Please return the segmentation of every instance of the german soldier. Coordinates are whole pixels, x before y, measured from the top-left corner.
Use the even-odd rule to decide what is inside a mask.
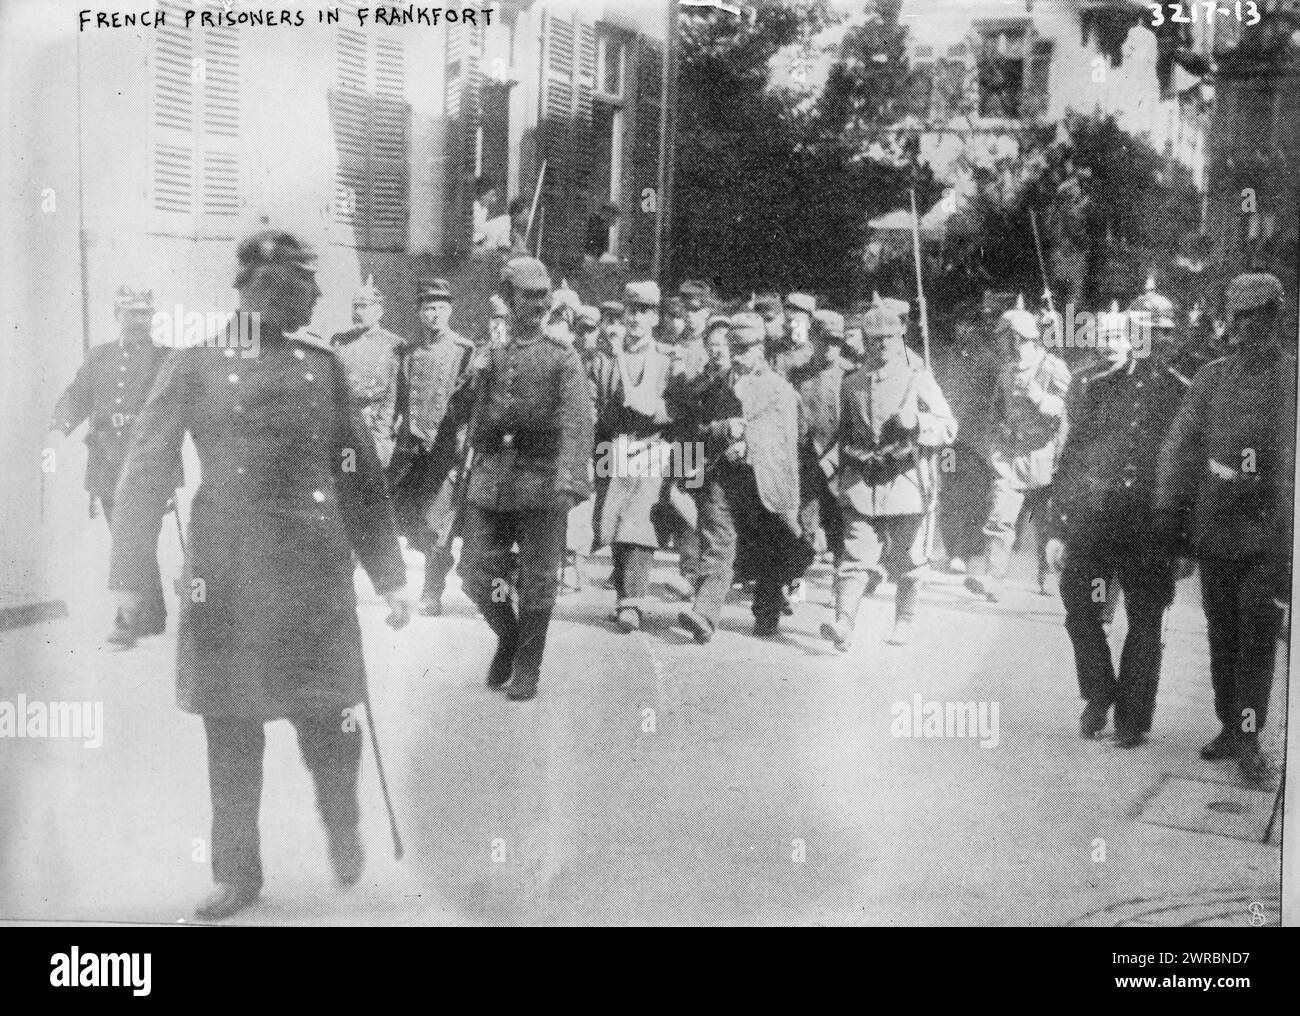
[[[1141,324],[1138,317],[1119,316],[1097,337],[1109,347],[1109,366],[1081,373],[1072,380],[1066,404],[1066,437],[1053,482],[1052,532],[1064,542],[1064,566],[1059,587],[1066,610],[1066,628],[1073,646],[1080,692],[1087,705],[1080,719],[1080,736],[1092,738],[1105,728],[1110,704],[1115,704],[1116,745],[1128,749],[1141,743],[1152,724],[1162,655],[1161,630],[1164,612],[1173,600],[1177,561],[1167,548],[1151,542],[1154,494],[1159,450],[1188,387],[1168,363],[1166,346],[1146,348],[1132,342],[1129,324]],[[1108,586],[1117,580],[1125,593],[1128,628],[1117,677],[1104,626]],[[1048,560],[1061,557],[1049,541]]]
[[[398,420],[396,448],[389,466],[389,479],[394,493],[398,522],[411,548],[425,555],[424,585],[419,610],[425,616],[440,616],[447,575],[454,563],[445,527],[450,524],[451,490],[461,447],[462,414],[454,411],[455,398],[465,379],[474,350],[473,343],[449,328],[453,294],[445,280],[435,279],[419,283],[418,300],[423,333],[420,339],[403,346],[396,398]]]
[[[592,451],[592,416],[587,384],[579,354],[572,346],[544,335],[543,328],[550,304],[551,282],[543,263],[524,256],[507,263],[501,293],[511,307],[513,320],[508,343],[492,346],[474,377],[475,402],[468,437],[474,456],[470,470],[462,530],[464,539],[460,569],[465,589],[499,640],[487,677],[488,687],[505,689],[508,698],[518,701],[535,697],[565,547],[568,512],[588,496],[588,466]],[[518,613],[511,601],[509,586],[516,543],[518,547]]]
[[[354,586],[354,553],[391,609],[389,624],[399,628],[409,620],[409,606],[401,596],[405,572],[383,473],[364,423],[352,405],[343,369],[328,344],[304,331],[320,293],[311,267],[312,253],[290,234],[268,230],[247,239],[238,249],[240,313],[260,322],[260,355],[236,360],[232,349],[190,348],[169,355],[143,409],[117,492],[110,582],[128,615],[152,581],[155,532],[171,489],[172,467],[186,431],[194,440],[203,470],[189,525],[187,574],[193,593],[182,601],[178,642],[178,704],[204,717],[212,807],[212,868],[217,890],[196,911],[204,919],[223,919],[255,901],[262,885],[258,827],[265,722],[288,718],[294,725],[304,761],[313,775],[335,875],[342,887],[356,883],[364,865],[356,791],[362,741],[355,715],[366,685]]]
[[[924,521],[935,479],[931,460],[924,452],[952,443],[958,428],[946,401],[928,369],[911,362],[904,344],[904,327],[897,314],[875,306],[861,317],[868,358],[864,366],[846,377],[842,386],[839,441],[840,449],[839,498],[844,521],[844,551],[835,579],[836,621],[821,626],[821,633],[843,653],[850,648],[859,605],[872,575],[882,568],[896,579],[896,619],[890,641],[897,644],[908,642],[917,603],[922,570],[926,564]]]
[[[1265,778],[1272,766],[1260,749],[1258,735],[1265,723],[1273,676],[1276,644],[1289,597],[1294,493],[1295,357],[1283,346],[1279,330],[1283,289],[1276,276],[1256,272],[1236,277],[1226,289],[1226,305],[1234,352],[1199,369],[1161,451],[1157,493],[1158,535],[1190,544],[1199,562],[1211,657],[1211,675],[1221,732],[1200,752],[1203,759],[1237,758],[1243,777],[1255,781]]]
[[[1058,449],[1058,438],[1071,372],[1061,359],[1045,350],[1038,321],[1021,303],[1003,314],[999,322],[1000,343],[1013,347],[1010,360],[1002,368],[989,413],[990,462],[994,475],[990,492],[990,505],[984,530],[986,536],[984,574],[970,574],[964,582],[968,590],[989,600],[997,600],[1007,573],[1019,517],[1029,495],[1039,510],[1045,509]],[[1040,588],[1046,579],[1045,540],[1039,535],[1038,572]]]
[[[747,542],[756,579],[753,606],[755,636],[774,636],[786,606],[784,588],[801,576],[811,562],[811,554],[798,529],[799,490],[798,479],[799,399],[793,388],[770,367],[765,356],[763,319],[755,313],[741,313],[732,318],[730,330],[730,371],[714,370],[700,394],[700,434],[705,443],[706,475],[699,499],[701,545],[700,575],[693,609],[679,615],[679,621],[699,643],[707,643],[715,633],[731,582],[738,544]],[[710,354],[715,365],[723,361],[720,352]],[[717,332],[710,339],[711,348],[720,340]]]
[[[842,552],[842,519],[833,482],[838,454],[840,394],[845,371],[845,362],[841,354],[844,335],[844,318],[835,311],[817,311],[812,331],[813,359],[790,379],[798,391],[807,431],[800,445],[801,528],[806,538],[812,539],[819,528],[824,532],[827,548],[838,565]]]
[[[380,326],[384,311],[382,294],[374,284],[373,277],[369,277],[353,298],[353,328],[336,334],[330,340],[345,371],[353,397],[357,400],[362,416],[373,439],[381,465],[387,467],[392,459],[395,441],[395,422],[400,352],[404,340]]]
[[[115,504],[115,489],[140,412],[168,350],[151,342],[153,299],[151,290],[122,286],[115,296],[115,314],[120,324],[119,341],[95,346],[57,403],[50,422],[51,446],[55,438],[65,436],[86,420],[88,454],[85,487],[90,496],[92,517],[97,498],[106,521],[112,526]],[[166,607],[154,549],[147,558],[148,573],[144,578],[142,607],[131,623],[119,611],[106,643],[114,650],[131,649],[139,638],[164,633],[166,625]],[[179,448],[168,473],[172,491],[183,485]],[[154,529],[152,546],[156,548],[158,529]]]

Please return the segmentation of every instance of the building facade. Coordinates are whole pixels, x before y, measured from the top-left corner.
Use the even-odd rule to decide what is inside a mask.
[[[288,228],[316,247],[321,298],[311,328],[325,336],[349,326],[351,295],[369,274],[386,297],[386,325],[400,334],[415,334],[414,283],[430,271],[450,277],[464,296],[452,325],[476,336],[502,256],[475,249],[475,200],[490,183],[495,197],[478,215],[503,214],[516,196],[537,207],[527,241],[561,276],[589,280],[651,270],[667,202],[662,183],[666,1],[505,0],[474,8],[454,21],[380,24],[375,8],[354,0],[301,8],[303,24],[222,24],[223,3],[158,2],[164,24],[79,29],[77,9],[47,0],[4,5],[7,218],[13,227],[3,298],[12,338],[5,350],[4,512],[2,608],[57,598],[61,581],[50,569],[50,547],[88,526],[80,481],[85,449],[67,441],[53,473],[40,471],[45,420],[90,346],[116,338],[111,297],[124,281],[152,287],[159,312],[210,313],[232,310],[236,244],[258,228]],[[396,23],[415,7],[386,7]]]

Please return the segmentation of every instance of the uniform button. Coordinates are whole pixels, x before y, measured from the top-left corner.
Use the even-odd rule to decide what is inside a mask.
[[[228,377],[228,381],[233,384],[238,382],[239,379],[237,373],[231,373]]]
[[[312,493],[312,499],[318,503],[322,503],[325,499],[325,495],[321,490],[317,490]]]
[[[314,375],[308,371],[304,376],[305,380],[310,381],[314,381]]]
[[[233,358],[235,354],[234,349],[227,348],[224,355],[228,358]]]
[[[123,400],[119,397],[119,398],[115,399],[115,404],[121,404]]]
[[[126,367],[124,364],[122,367],[121,365],[119,369],[121,372],[125,372],[127,368]]]
[[[237,414],[242,414],[243,410],[242,404],[235,404],[233,408],[233,412]]]
[[[117,385],[120,389],[124,387],[124,382],[119,381]]]
[[[242,475],[246,474],[246,468],[242,466],[238,466],[236,470],[237,474]]]
[[[305,355],[303,351],[299,349],[294,349],[294,355],[297,359],[301,360],[305,359]]]

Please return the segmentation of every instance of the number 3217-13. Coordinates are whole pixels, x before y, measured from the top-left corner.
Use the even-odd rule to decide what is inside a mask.
[[[1202,21],[1209,24],[1217,17],[1226,19],[1231,17],[1247,26],[1258,24],[1261,18],[1256,0],[1235,0],[1229,4],[1218,0],[1190,0],[1185,3],[1149,4],[1153,18],[1152,27],[1158,27],[1166,23],[1165,7],[1170,13],[1167,20],[1173,23],[1193,24]]]

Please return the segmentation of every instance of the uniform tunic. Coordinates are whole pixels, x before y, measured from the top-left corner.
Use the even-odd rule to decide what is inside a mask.
[[[399,352],[404,342],[398,335],[379,327],[368,329],[354,329],[334,335],[331,341],[344,368],[351,392],[359,407],[363,420],[371,434],[379,460],[387,468],[392,458],[396,439],[395,430]]]
[[[1153,504],[1159,448],[1181,404],[1187,387],[1175,372],[1144,358],[1118,370],[1110,368],[1078,375],[1072,381],[1066,408],[1066,437],[1053,485],[1053,527],[1066,543],[1066,561],[1059,585],[1067,613],[1066,628],[1072,642],[1081,697],[1100,704],[1116,703],[1116,729],[1130,735],[1145,733],[1152,723],[1162,655],[1161,628],[1164,611],[1173,598],[1175,558],[1152,538]],[[1118,580],[1125,593],[1128,627],[1117,677],[1103,621],[1106,596],[1097,599],[1098,581],[1107,585]]]
[[[139,414],[168,350],[146,342],[134,344],[112,342],[93,347],[53,411],[50,428],[68,434],[84,421],[89,421],[85,442],[89,448],[84,488],[93,496],[102,498],[110,505]],[[169,477],[173,489],[183,485],[179,453]]]
[[[219,348],[203,347],[171,352],[142,412],[117,492],[110,584],[114,589],[141,590],[156,528],[169,492],[169,470],[186,431],[195,439],[203,480],[194,498],[189,526],[186,578],[190,596],[182,598],[177,667],[179,706],[205,716],[260,721],[297,716],[333,716],[362,699],[364,668],[353,584],[354,552],[382,596],[405,585],[405,568],[396,538],[392,507],[369,432],[350,400],[343,369],[334,353],[319,338],[264,338],[257,358],[236,358]]]

